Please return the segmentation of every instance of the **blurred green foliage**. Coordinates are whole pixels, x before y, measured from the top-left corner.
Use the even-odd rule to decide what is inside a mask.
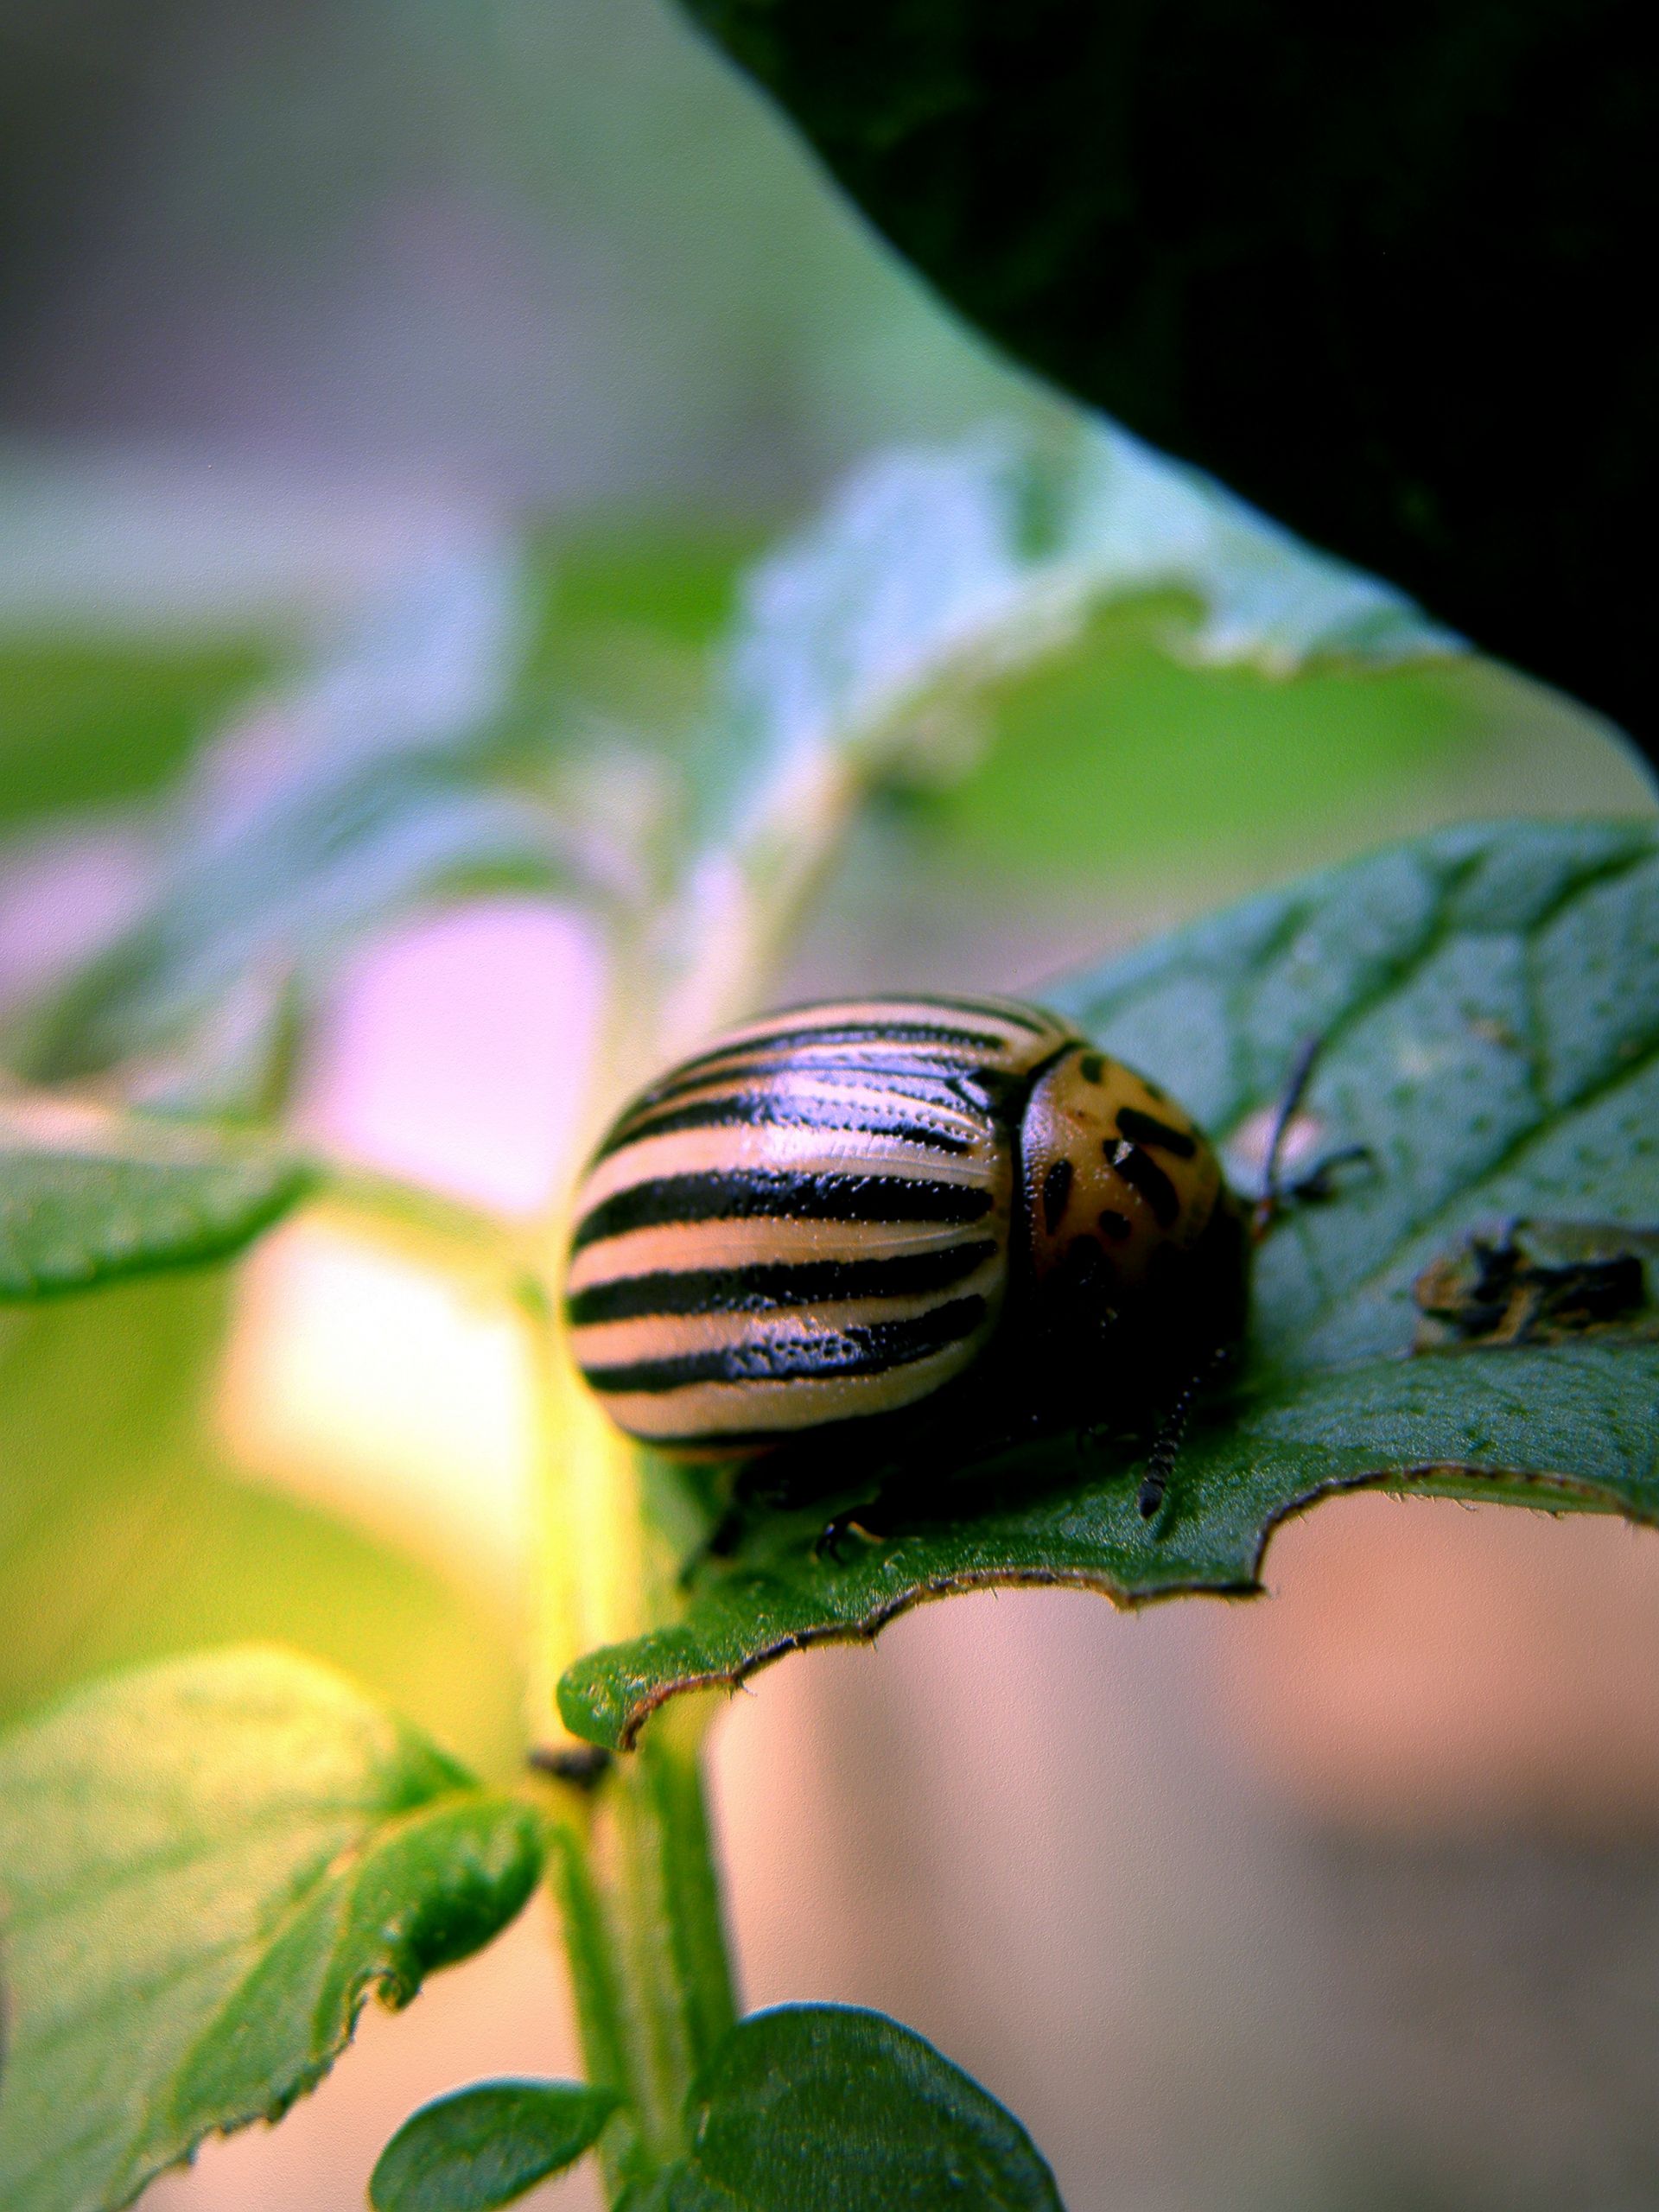
[[[1164,881],[1166,905],[1185,906],[1207,870],[1219,864],[1230,880],[1262,880],[1274,868],[1421,826],[1444,810],[1638,807],[1647,803],[1638,762],[1589,716],[1488,663],[1437,661],[1358,670],[1329,659],[1287,673],[1209,663],[1191,652],[1195,603],[1167,592],[1096,611],[1073,639],[975,695],[944,773],[895,785],[885,817],[918,870],[978,873],[987,918],[1039,893]],[[532,567],[543,581],[528,695],[584,700],[604,728],[689,731],[759,539],[747,531],[596,523],[547,531],[537,540]]]
[[[620,2101],[613,2092],[575,2083],[521,2081],[484,2083],[422,2107],[398,2130],[377,2163],[369,2190],[373,2212],[493,2212],[521,2196],[537,2183],[572,2164],[595,2142]]]
[[[1052,2175],[1020,2122],[922,2037],[877,2012],[839,2005],[790,2005],[749,2015],[733,2029],[694,2084],[686,2115],[687,2155],[645,2187],[623,2197],[620,2212],[863,2212],[876,2206],[972,2206],[974,2212],[1063,2212]]]
[[[1213,669],[1171,652],[1191,626],[1191,607],[1168,601],[1101,613],[1071,648],[1011,682],[987,703],[988,739],[970,772],[925,796],[923,804],[930,835],[963,856],[993,860],[1021,874],[1051,880],[1059,872],[1083,884],[1128,865],[1139,876],[1163,868],[1182,877],[1217,851],[1292,848],[1338,817],[1363,835],[1365,815],[1472,762],[1492,740],[1453,665],[1440,663],[1363,671],[1325,663],[1284,677],[1248,668]]]
[[[224,1258],[238,1252],[308,1193],[315,1177],[302,1158],[266,1143],[227,1141],[210,1133],[135,1124],[127,1117],[66,1113],[0,1098],[0,1303],[85,1291],[118,1278]]]
[[[232,1287],[223,1270],[211,1269],[109,1288],[92,1296],[0,1313],[0,1715],[12,1717],[87,1675],[223,1642],[267,1639],[290,1643],[339,1665],[489,1773],[515,1771],[523,1732],[517,1622],[504,1617],[499,1592],[474,1590],[319,1508],[262,1485],[233,1465],[214,1431],[216,1387]]]
[[[278,658],[268,643],[250,639],[219,641],[111,640],[9,632],[0,622],[0,836],[33,818],[119,805],[154,795],[175,778],[205,735],[275,671]]]

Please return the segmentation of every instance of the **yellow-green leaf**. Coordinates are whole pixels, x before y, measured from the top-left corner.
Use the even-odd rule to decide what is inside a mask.
[[[540,1825],[527,1806],[486,1792],[423,1738],[325,1668],[276,1649],[245,1649],[169,1663],[88,1688],[0,1740],[0,1878],[10,2048],[0,2092],[0,2199],[10,2212],[113,2212],[211,2133],[276,2117],[328,2070],[370,1993],[405,2004],[429,1971],[464,1957],[493,1936],[526,1900],[541,1862]]]

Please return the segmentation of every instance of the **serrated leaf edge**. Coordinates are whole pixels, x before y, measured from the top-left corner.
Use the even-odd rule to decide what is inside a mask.
[[[1071,1588],[1104,1596],[1121,1611],[1135,1611],[1164,1600],[1198,1596],[1238,1601],[1267,1594],[1261,1574],[1272,1539],[1281,1527],[1328,1498],[1369,1490],[1470,1500],[1471,1489],[1502,1485],[1539,1492],[1599,1512],[1616,1513],[1635,1524],[1659,1526],[1659,1512],[1644,1512],[1593,1480],[1551,1471],[1438,1460],[1326,1477],[1275,1506],[1260,1522],[1246,1575],[1234,1579],[1194,1577],[1140,1588],[1108,1573],[1071,1568],[970,1569],[921,1580],[855,1618],[797,1630],[759,1649],[733,1667],[680,1675],[655,1685],[630,1705],[620,1732],[597,1732],[574,1697],[567,1700],[561,1683],[558,1704],[565,1724],[585,1740],[624,1751],[635,1750],[642,1728],[659,1707],[683,1693],[721,1689],[734,1693],[754,1674],[798,1650],[821,1644],[871,1643],[895,1619],[925,1603],[987,1589]],[[600,1648],[583,1658],[597,1663],[612,1652],[639,1648],[631,1644]]]

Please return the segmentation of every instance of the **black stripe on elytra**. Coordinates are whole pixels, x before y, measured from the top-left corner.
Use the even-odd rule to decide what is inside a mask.
[[[830,1045],[908,1045],[933,1046],[973,1054],[1006,1052],[1009,1040],[1004,1035],[922,1021],[849,1020],[834,1025],[786,1027],[729,1040],[677,1065],[676,1076],[715,1066],[728,1058],[747,1054],[790,1054],[800,1048]]]
[[[1159,1226],[1168,1230],[1179,1217],[1180,1204],[1175,1186],[1161,1167],[1144,1151],[1131,1144],[1118,1144],[1108,1140],[1104,1147],[1111,1166],[1147,1201]]]
[[[791,1381],[877,1374],[923,1359],[972,1334],[985,1317],[986,1300],[976,1294],[957,1299],[914,1319],[874,1323],[810,1335],[756,1339],[683,1356],[583,1370],[591,1386],[602,1393],[657,1395],[701,1383]]]
[[[982,1218],[994,1204],[993,1192],[980,1186],[920,1178],[752,1168],[686,1174],[642,1182],[620,1191],[594,1205],[575,1226],[571,1250],[640,1229],[723,1219],[778,1218],[881,1224],[918,1222],[965,1224]]]
[[[620,1127],[594,1156],[601,1160],[639,1141],[693,1128],[746,1126],[810,1128],[831,1136],[836,1134],[892,1135],[954,1157],[974,1151],[972,1141],[936,1125],[881,1112],[873,1106],[861,1111],[832,1099],[774,1090],[731,1093],[637,1116]]]
[[[741,1313],[756,1314],[831,1300],[879,1300],[948,1288],[969,1277],[999,1251],[995,1241],[982,1239],[941,1250],[866,1260],[825,1260],[654,1272],[597,1284],[571,1294],[567,1301],[567,1316],[574,1327],[654,1317]]]
[[[729,1061],[699,1067],[689,1074],[676,1070],[636,1096],[615,1126],[612,1139],[630,1134],[639,1119],[675,1101],[699,1092],[727,1093],[780,1076],[801,1076],[816,1084],[874,1088],[897,1091],[924,1103],[985,1104],[977,1090],[983,1074],[987,1089],[1003,1078],[1022,1084],[1027,1079],[995,1068],[964,1067],[958,1055],[931,1063],[922,1054],[902,1059],[851,1052],[838,1058],[806,1058],[790,1053],[734,1056]],[[971,1092],[959,1088],[964,1084],[976,1086]]]
[[[1117,1112],[1116,1127],[1122,1136],[1135,1144],[1162,1149],[1182,1160],[1193,1158],[1198,1148],[1195,1137],[1131,1106],[1124,1106]]]
[[[858,1019],[838,1022],[810,1022],[762,1030],[749,1038],[730,1038],[726,1044],[714,1044],[694,1059],[681,1059],[681,1068],[700,1068],[730,1053],[782,1053],[806,1044],[940,1044],[963,1053],[1007,1053],[1009,1040],[985,1028],[955,1028],[948,1022],[861,1022]]]
[[[1071,1161],[1063,1156],[1052,1163],[1046,1173],[1042,1185],[1041,1196],[1045,1228],[1051,1236],[1055,1232],[1065,1214],[1073,1179],[1074,1172]]]
[[[1052,1017],[1041,1016],[1012,1005],[998,1005],[963,997],[946,997],[937,1001],[955,1010],[977,1014],[986,1019],[1006,1022],[1034,1035],[1045,1035],[1058,1026]]]

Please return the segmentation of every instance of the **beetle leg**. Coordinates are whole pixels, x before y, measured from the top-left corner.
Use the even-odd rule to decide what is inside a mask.
[[[916,1503],[916,1493],[901,1481],[891,1487],[879,1488],[861,1501],[837,1510],[821,1529],[811,1548],[814,1559],[828,1555],[836,1565],[842,1564],[842,1548],[849,1537],[857,1537],[866,1547],[888,1542],[905,1528],[908,1513]]]
[[[1279,1192],[1279,1204],[1281,1209],[1295,1205],[1322,1202],[1334,1196],[1332,1177],[1337,1168],[1364,1162],[1375,1166],[1376,1156],[1371,1147],[1357,1142],[1336,1148],[1321,1158]]]
[[[812,1555],[815,1560],[827,1558],[836,1566],[843,1565],[842,1548],[849,1537],[855,1535],[868,1544],[880,1541],[863,1522],[861,1516],[869,1509],[866,1506],[849,1508],[836,1514],[825,1523],[813,1541]]]
[[[1298,1048],[1275,1109],[1268,1136],[1262,1193],[1254,1209],[1252,1228],[1259,1240],[1282,1209],[1283,1197],[1281,1179],[1283,1151],[1288,1130],[1306,1092],[1323,1039],[1316,1034],[1306,1038]]]
[[[1252,1210],[1251,1230],[1254,1241],[1260,1243],[1292,1205],[1321,1201],[1332,1197],[1331,1175],[1337,1167],[1363,1160],[1375,1164],[1376,1155],[1369,1146],[1355,1143],[1332,1150],[1288,1184],[1283,1179],[1283,1154],[1288,1130],[1305,1096],[1324,1039],[1313,1034],[1300,1045],[1274,1111],[1269,1135],[1262,1189]]]

